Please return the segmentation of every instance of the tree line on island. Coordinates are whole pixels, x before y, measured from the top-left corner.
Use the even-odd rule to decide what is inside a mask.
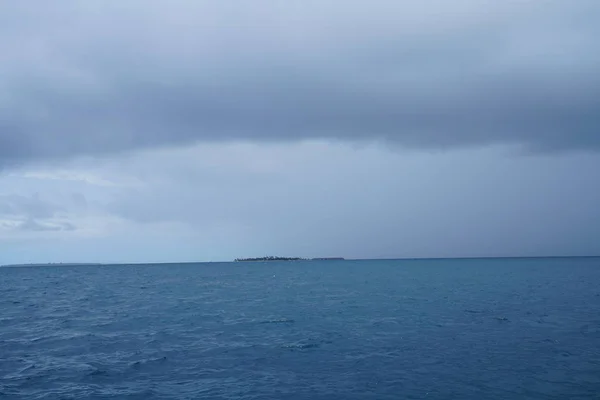
[[[265,256],[267,257],[247,258],[237,258],[233,261],[238,262],[245,262],[268,261],[303,261],[316,260],[314,261],[321,260],[345,260],[341,257],[317,258],[308,259],[310,258],[292,257]]]

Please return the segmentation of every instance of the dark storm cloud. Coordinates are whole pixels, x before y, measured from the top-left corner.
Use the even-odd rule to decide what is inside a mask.
[[[535,151],[557,151],[577,149],[600,150],[600,57],[595,39],[600,32],[595,23],[600,15],[600,3],[593,1],[508,2],[500,5],[485,1],[432,2],[438,8],[430,13],[422,2],[375,1],[371,7],[356,1],[333,1],[329,7],[318,2],[261,2],[233,7],[213,2],[147,2],[131,1],[120,7],[97,1],[82,3],[68,1],[31,10],[15,0],[0,4],[0,95],[0,165],[31,160],[117,152],[152,146],[178,145],[200,140],[252,140],[289,141],[316,138],[347,140],[379,140],[399,145],[428,148],[505,144],[520,145]]]

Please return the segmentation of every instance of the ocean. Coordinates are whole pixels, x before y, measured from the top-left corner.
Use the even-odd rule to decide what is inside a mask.
[[[0,399],[8,399],[376,399],[600,399],[600,258],[558,258],[554,259],[491,259],[330,261],[82,266],[57,266],[0,268]]]

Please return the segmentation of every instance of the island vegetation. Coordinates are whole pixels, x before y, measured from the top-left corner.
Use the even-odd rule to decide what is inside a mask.
[[[307,261],[312,259],[297,257],[287,257],[269,256],[264,257],[250,258],[237,258],[233,261],[238,262],[245,262],[278,261]],[[316,261],[335,260],[345,260],[341,257],[327,257],[325,258],[313,258],[312,260]]]
[[[233,261],[238,262],[246,262],[267,261],[299,261],[308,260],[303,258],[297,257],[285,257],[269,256],[265,256],[267,257],[249,258],[238,258]]]

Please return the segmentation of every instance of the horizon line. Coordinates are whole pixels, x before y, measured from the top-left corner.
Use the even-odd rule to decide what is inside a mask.
[[[326,258],[320,257],[298,260],[294,262],[321,261],[336,261],[340,262],[351,261],[415,261],[448,260],[479,260],[502,259],[555,259],[578,258],[600,258],[600,255],[577,255],[573,256],[470,256],[448,257],[410,257],[388,258],[350,258],[327,260]],[[202,261],[146,262],[72,262],[23,263],[9,264],[0,265],[0,268],[7,267],[32,267],[55,266],[108,266],[131,265],[164,265],[187,264],[220,264],[235,263],[234,259],[224,261]],[[264,261],[267,262],[278,262],[276,261]],[[283,262],[291,262],[289,261],[280,261]]]

